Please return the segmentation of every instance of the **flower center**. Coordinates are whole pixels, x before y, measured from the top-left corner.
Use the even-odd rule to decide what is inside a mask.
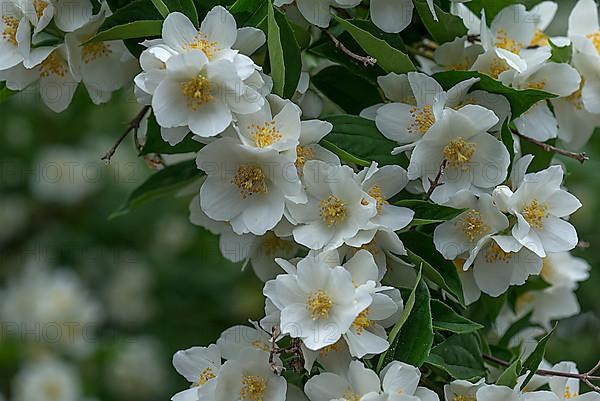
[[[501,73],[506,71],[510,69],[507,63],[503,60],[498,58],[494,58],[489,68],[489,75],[492,77],[497,79]]]
[[[540,275],[545,281],[549,282],[554,271],[554,269],[548,257],[544,257],[542,260],[542,268],[540,274]]]
[[[546,84],[544,81],[539,81],[541,82],[530,82],[526,84],[527,89],[531,89],[542,90],[545,88]]]
[[[496,47],[504,49],[516,54],[519,54],[524,45],[508,37],[507,31],[503,29],[500,29],[496,37]]]
[[[100,57],[104,57],[113,53],[109,46],[103,42],[96,42],[94,43],[86,44],[82,50],[82,58],[85,64],[89,64],[90,62],[94,61]]]
[[[515,311],[518,313],[526,309],[527,306],[532,303],[535,299],[535,298],[532,292],[527,292],[518,296],[515,302]]]
[[[503,250],[494,240],[488,248],[485,254],[486,261],[489,263],[502,262],[508,263],[512,256],[512,254]]]
[[[390,204],[383,197],[380,186],[378,185],[374,185],[367,193],[376,200],[377,205],[376,203],[377,214],[380,214],[382,209],[383,205]]]
[[[319,356],[322,358],[326,357],[329,353],[333,352],[337,352],[340,348],[339,342],[336,342],[336,343],[329,345],[319,350]]]
[[[306,146],[299,145],[296,147],[297,157],[295,163],[295,165],[298,171],[299,175],[303,176],[303,168],[306,162],[313,159],[315,155],[313,148]]]
[[[426,104],[421,110],[415,107],[410,110],[410,116],[414,119],[414,123],[409,126],[408,131],[411,134],[415,134],[424,135],[430,128],[435,122],[435,115],[434,117],[432,106]]]
[[[546,204],[541,204],[535,199],[523,208],[522,215],[532,228],[542,229],[544,220],[548,215],[547,211],[548,207]]]
[[[342,200],[332,195],[330,195],[327,199],[320,201],[320,216],[325,223],[329,226],[337,225],[343,221],[346,217],[346,208]]]
[[[242,387],[240,391],[240,399],[245,400],[258,401],[262,401],[264,396],[265,391],[267,386],[267,379],[261,377],[248,375],[244,375],[242,378]]]
[[[533,38],[530,44],[530,46],[540,46],[540,47],[549,45],[548,37],[543,31],[538,28],[535,33]]]
[[[263,341],[259,340],[254,340],[253,342],[252,340],[252,345],[257,349],[267,352],[269,352],[271,351],[271,347]]]
[[[598,53],[600,53],[600,31],[596,31],[596,32],[589,34],[586,37],[591,40]]]
[[[64,77],[67,72],[67,66],[65,62],[59,54],[54,50],[40,65],[40,77],[47,77],[51,75],[56,75],[62,77]]]
[[[248,128],[253,131],[252,136],[254,140],[257,147],[262,148],[268,147],[274,143],[279,141],[282,137],[281,132],[277,130],[276,126],[274,121],[270,121],[261,125],[253,124]]]
[[[187,48],[190,49],[194,49],[203,51],[206,56],[209,60],[213,58],[215,54],[218,50],[218,42],[214,41],[209,41],[206,35],[199,31],[196,37],[194,42],[188,43]]]
[[[470,397],[462,395],[455,395],[452,401],[476,401],[475,398]]]
[[[458,222],[458,223],[464,234],[468,238],[471,243],[479,239],[486,233],[489,231],[489,227],[485,225],[480,213],[475,210],[470,210],[466,212],[465,217]]]
[[[187,99],[187,107],[195,111],[204,104],[210,101],[214,98],[212,94],[212,86],[209,80],[201,74],[198,74],[198,76],[190,80],[180,84],[182,93]]]
[[[358,335],[361,335],[365,329],[369,328],[372,324],[372,323],[368,316],[369,312],[368,308],[364,310],[357,316],[352,324]]]
[[[15,46],[17,46],[16,34],[19,25],[19,21],[17,18],[10,16],[3,16],[2,19],[5,27],[2,33],[2,38],[6,41],[10,43]]]
[[[290,251],[294,248],[292,244],[288,241],[282,239],[278,237],[272,232],[268,232],[263,240],[262,245],[268,255],[274,255],[278,251]]]
[[[467,169],[466,164],[470,162],[476,148],[473,143],[467,143],[462,137],[458,137],[446,145],[443,150],[443,154],[446,161],[449,166],[460,168],[463,170]]]
[[[267,193],[268,191],[265,175],[259,167],[251,164],[243,164],[238,167],[235,177],[230,181],[240,189],[240,193],[243,199],[258,193],[263,194]]]
[[[585,82],[582,78],[581,83],[579,89],[568,96],[564,98],[573,104],[576,109],[581,110],[583,109],[584,105],[583,106],[582,95],[583,87],[585,83]]]
[[[48,3],[42,0],[33,0],[33,4],[36,14],[37,18],[40,19],[43,15],[44,12],[48,5]]]
[[[60,384],[51,380],[48,380],[44,382],[42,386],[44,394],[49,398],[46,399],[53,400],[60,400],[63,396],[63,389]]]
[[[203,385],[210,380],[216,377],[214,373],[211,368],[205,368],[200,375],[198,381],[199,385],[201,386]]]
[[[571,392],[570,386],[566,385],[568,386],[565,386],[564,394],[563,395],[564,399],[570,399],[574,398],[578,396],[578,393],[576,392]]]
[[[333,305],[333,302],[329,295],[323,290],[319,290],[310,293],[307,300],[307,308],[310,312],[313,320],[316,320],[324,318],[328,318],[331,309]]]
[[[358,401],[361,399],[360,395],[353,391],[353,389],[349,388],[344,391],[342,398],[348,401]]]

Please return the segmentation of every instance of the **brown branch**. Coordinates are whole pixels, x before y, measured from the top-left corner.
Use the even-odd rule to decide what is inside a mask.
[[[439,182],[443,174],[447,164],[447,160],[443,160],[440,166],[436,176],[434,180],[429,179],[430,185],[430,187],[426,195],[426,199],[424,200],[428,200],[431,196],[435,189],[440,186],[444,184]]]
[[[113,156],[120,145],[127,136],[133,131],[134,131],[137,136],[137,131],[144,117],[150,109],[149,105],[143,107],[141,111],[129,122],[124,132],[109,150],[101,159],[102,160],[109,164]]]
[[[512,128],[512,133],[529,142],[539,147],[547,152],[554,152],[561,155],[575,159],[582,163],[590,159],[584,152],[578,153],[568,151],[535,139],[524,135],[516,130]]]
[[[361,56],[353,52],[349,49],[338,39],[330,32],[324,29],[322,31],[327,35],[336,47],[351,58],[360,62],[366,67],[373,66],[377,63],[376,59],[370,56]]]
[[[600,360],[593,368],[588,371],[584,373],[574,373],[554,371],[552,370],[540,369],[536,370],[535,374],[541,376],[548,376],[570,378],[577,379],[583,382],[595,391],[600,393],[600,387],[593,384],[592,381],[600,380],[600,376],[594,376],[593,374],[600,369]],[[497,364],[502,366],[507,367],[511,365],[510,363],[504,360],[498,358],[491,355],[482,354],[483,359]]]

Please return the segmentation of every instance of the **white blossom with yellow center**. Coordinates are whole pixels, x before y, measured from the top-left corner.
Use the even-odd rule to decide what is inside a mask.
[[[305,386],[304,390],[310,401],[327,401],[334,400],[359,401],[363,399],[383,399],[379,395],[381,391],[380,379],[374,371],[365,367],[361,361],[353,361],[336,373],[326,372],[316,375],[309,379]]]

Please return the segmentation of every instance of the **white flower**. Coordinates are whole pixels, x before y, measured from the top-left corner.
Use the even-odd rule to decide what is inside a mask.
[[[315,119],[301,121],[299,143],[295,149],[285,152],[286,157],[295,160],[295,164],[297,168],[299,177],[303,175],[305,163],[311,160],[319,160],[331,165],[341,165],[339,157],[329,150],[319,145],[320,140],[330,133],[333,128],[332,124],[328,122]]]
[[[433,240],[437,250],[448,260],[453,260],[460,257],[472,261],[476,255],[473,251],[480,249],[480,244],[488,239],[492,235],[508,228],[509,222],[505,215],[493,204],[492,197],[487,194],[476,195],[468,191],[461,191],[450,198],[448,205],[460,209],[469,209],[456,217],[435,227]]]
[[[238,359],[240,355],[245,349],[258,350],[265,352],[269,354],[273,346],[271,336],[259,326],[254,327],[240,325],[229,328],[222,332],[217,343],[224,359]]]
[[[309,256],[298,262],[297,271],[291,274],[283,274],[266,283],[263,291],[265,296],[281,311],[281,332],[295,338],[301,338],[307,348],[311,350],[318,350],[335,343],[349,330],[355,320],[372,302],[370,291],[376,284],[371,281],[357,288],[353,285],[353,278],[349,271],[341,266],[332,267],[317,257]]]
[[[207,347],[193,347],[189,349],[177,351],[173,357],[173,365],[179,374],[181,375],[193,385],[199,387],[218,376],[221,366],[221,353],[220,348],[216,345],[212,344]]]
[[[580,307],[576,296],[573,289],[566,286],[554,286],[538,291],[530,291],[523,294],[518,297],[515,305],[516,312],[519,317],[525,316],[532,311],[531,322],[539,324],[548,331],[552,328],[552,321],[566,318],[577,315],[580,311]]]
[[[30,41],[30,37],[29,32],[30,28],[27,20],[24,16],[17,2],[8,0],[1,0],[0,5],[0,71],[13,67],[22,62],[24,58],[20,49],[23,46],[18,42],[25,41]]]
[[[477,44],[470,44],[468,41],[466,36],[455,38],[453,41],[444,43],[437,48],[434,52],[434,61],[444,69],[449,70],[469,70],[476,60],[478,56],[484,52],[483,48]]]
[[[580,386],[579,379],[555,376],[548,379],[550,389],[561,401],[565,400],[580,401],[596,401],[600,400],[600,395],[596,392],[590,392],[583,394],[580,393]],[[552,371],[578,374],[579,372],[575,363],[568,361],[563,361],[551,367]]]
[[[302,71],[300,77],[296,91],[292,99],[301,109],[304,118],[318,118],[321,114],[323,110],[323,99],[313,90],[309,88],[310,80],[310,76],[308,72]]]
[[[546,252],[561,252],[573,249],[578,241],[576,232],[572,225],[563,219],[576,211],[582,205],[575,196],[560,188],[563,177],[563,169],[559,166],[553,166],[536,173],[526,174],[522,183],[514,193],[507,186],[501,186],[495,189],[494,194],[495,202],[501,209],[517,217],[517,222],[512,229],[512,235],[521,245],[531,250],[541,257],[546,256]]]
[[[444,203],[454,194],[463,189],[469,189],[472,185],[482,189],[490,189],[503,182],[508,174],[509,154],[505,146],[498,140],[486,132],[498,122],[498,118],[492,111],[476,105],[467,105],[458,110],[446,109],[443,113],[443,117],[434,124],[429,131],[417,144],[412,154],[408,172],[408,179],[421,179],[424,189],[428,190],[444,162],[445,166],[442,181],[443,185],[436,187],[430,198],[437,203]]]
[[[223,132],[232,122],[232,112],[241,114],[256,112],[264,105],[264,99],[256,90],[245,84],[239,76],[233,63],[224,58],[210,63],[204,52],[196,49],[185,53],[170,57],[166,62],[166,72],[162,81],[157,85],[152,98],[152,107],[159,125],[166,128],[188,126],[193,133],[202,137],[211,137]]]
[[[381,378],[383,391],[389,401],[402,401],[409,397],[413,396],[422,401],[440,401],[436,393],[424,387],[418,386],[421,377],[421,373],[418,368],[399,361],[393,361],[381,370]]]
[[[305,163],[303,176],[308,198],[307,204],[286,203],[291,217],[290,221],[294,224],[299,224],[292,230],[295,241],[312,249],[320,249],[329,250],[334,249],[351,240],[363,229],[370,228],[369,222],[377,213],[376,201],[361,189],[351,168],[347,166],[329,165],[320,161],[312,160]]]
[[[61,361],[51,358],[38,361],[26,363],[14,379],[14,401],[51,401],[55,400],[68,401],[79,401],[81,396],[80,380],[75,370],[69,365]]]
[[[455,380],[444,386],[444,393],[446,401],[455,401],[462,400],[467,401],[476,399],[476,394],[479,389],[485,385],[484,379],[480,379],[477,383],[472,383],[468,381],[462,380]]]
[[[588,279],[591,266],[584,259],[572,256],[569,252],[561,252],[559,253],[548,253],[543,260],[543,265],[541,273],[542,278],[548,283],[554,286],[562,286],[574,289],[577,287],[577,283]]]
[[[113,274],[108,280],[105,292],[107,305],[107,309],[112,319],[120,323],[145,323],[153,316],[156,311],[156,304],[151,293],[154,286],[154,276],[149,267],[144,264],[123,263],[118,265]]]
[[[598,4],[593,0],[579,0],[571,12],[569,17],[568,36],[571,40],[576,50],[583,53],[596,56],[600,54],[600,30],[598,14]]]
[[[382,400],[380,379],[374,371],[365,367],[361,361],[351,361],[346,372],[341,373],[324,372],[312,377],[306,382],[304,390],[310,401],[325,401],[340,400],[351,401]]]
[[[92,101],[96,104],[107,102],[113,92],[122,88],[129,83],[137,67],[134,59],[129,52],[122,41],[95,42],[83,44],[94,36],[105,19],[102,12],[80,28],[71,33],[65,34],[65,42],[70,70],[77,81],[82,81]]]
[[[303,195],[301,184],[294,164],[274,150],[266,150],[256,149],[242,145],[232,138],[222,138],[207,145],[199,151],[196,159],[198,168],[206,172],[207,178],[200,190],[201,208],[211,219],[230,222],[234,231],[238,234],[251,233],[257,235],[263,235],[274,227],[282,219],[285,199],[292,198],[297,201],[302,201]]]
[[[335,343],[327,346],[317,351],[310,350],[302,343],[302,353],[304,360],[304,368],[309,372],[311,372],[315,363],[316,362],[326,370],[326,371],[340,374],[341,375],[345,374],[352,359],[347,343],[344,339],[340,339]]]
[[[287,389],[287,382],[284,377],[276,375],[269,363],[269,354],[259,350],[246,349],[241,351],[237,359],[228,360],[222,366],[214,387],[214,401],[223,401],[254,400],[273,401],[285,401]]]
[[[275,0],[272,4],[278,7],[294,3],[303,17],[311,24],[315,25],[321,28],[327,28],[331,20],[331,7],[347,9],[348,8],[352,8],[360,4],[360,0]]]

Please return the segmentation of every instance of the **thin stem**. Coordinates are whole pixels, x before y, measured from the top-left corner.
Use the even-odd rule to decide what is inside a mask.
[[[361,56],[353,52],[349,49],[330,32],[324,29],[322,31],[326,34],[336,47],[351,58],[360,62],[366,67],[373,66],[377,63],[376,59],[370,56]]]
[[[526,136],[514,129],[513,128],[512,133],[529,142],[539,147],[547,152],[554,152],[561,155],[575,159],[582,163],[590,159],[584,152],[578,153],[568,151],[554,146],[530,137]]]
[[[128,123],[126,129],[104,156],[100,159],[109,164],[116,151],[125,138],[133,131],[137,134],[137,129],[139,129],[141,122],[146,114],[150,109],[150,106],[144,106],[140,112]]]
[[[439,182],[443,174],[447,164],[447,160],[443,160],[440,166],[436,176],[434,180],[429,179],[430,184],[430,188],[429,189],[426,196],[426,200],[428,200],[431,196],[435,189],[440,186],[444,184]]]
[[[593,375],[596,371],[600,369],[600,360],[593,368],[588,371],[584,373],[577,373],[563,372],[543,369],[539,369],[534,373],[540,376],[550,376],[557,377],[572,378],[577,379],[582,381],[595,391],[600,393],[600,387],[593,384],[592,381],[600,380],[600,376],[595,376]],[[482,356],[484,359],[502,366],[509,367],[510,363],[499,358],[489,355],[483,354]]]

